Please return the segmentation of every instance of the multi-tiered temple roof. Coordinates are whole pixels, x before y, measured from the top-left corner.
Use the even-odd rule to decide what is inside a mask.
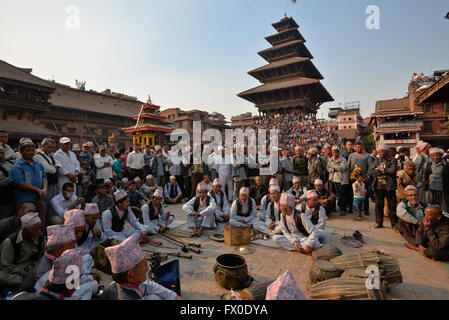
[[[279,112],[283,111],[298,110],[302,112],[315,114],[322,103],[333,101],[331,96],[320,82],[324,78],[312,62],[313,57],[305,45],[305,40],[298,29],[299,27],[293,18],[285,17],[280,21],[271,25],[279,32],[265,38],[272,46],[272,47],[257,53],[269,63],[248,73],[262,83],[262,85],[238,94],[238,96],[251,102],[262,112],[267,113],[271,111],[275,111]]]

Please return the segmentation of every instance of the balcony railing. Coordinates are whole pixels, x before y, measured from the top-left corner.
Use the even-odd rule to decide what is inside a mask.
[[[414,127],[423,126],[423,122],[421,121],[403,121],[401,122],[390,122],[382,123],[377,127],[380,128],[384,128],[403,127]]]
[[[0,100],[9,101],[20,103],[31,104],[36,105],[49,106],[52,104],[51,103],[42,98],[35,97],[27,98],[22,97],[1,92],[0,93]]]

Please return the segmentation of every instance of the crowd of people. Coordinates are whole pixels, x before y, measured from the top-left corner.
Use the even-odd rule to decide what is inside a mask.
[[[95,146],[91,141],[79,146],[66,137],[57,140],[46,138],[37,145],[31,139],[22,138],[16,152],[8,144],[8,132],[0,131],[0,186],[3,196],[0,205],[0,293],[19,293],[16,299],[95,299],[101,275],[92,271],[95,246],[113,238],[121,243],[106,250],[112,269],[113,283],[106,288],[102,299],[181,299],[175,293],[155,283],[146,281],[147,264],[140,244],[162,245],[148,236],[168,231],[175,218],[167,208],[172,205],[181,204],[193,237],[201,237],[205,229],[215,229],[221,222],[237,228],[251,226],[256,234],[270,237],[284,248],[306,254],[322,247],[327,219],[352,214],[354,220],[365,220],[370,213],[370,201],[374,202],[376,221],[375,228],[383,228],[384,217],[388,217],[392,227],[404,237],[407,247],[420,252],[427,257],[439,260],[449,260],[449,220],[445,215],[449,210],[449,170],[444,151],[421,140],[416,146],[417,156],[411,161],[409,149],[380,145],[369,154],[361,142],[342,141],[311,118],[290,114],[256,124],[257,128],[280,128],[284,143],[277,149],[278,167],[270,172],[266,172],[266,164],[250,163],[246,144],[242,155],[223,146],[203,146],[203,152],[209,155],[196,162],[189,145],[176,152],[166,145],[152,147],[135,145],[127,151],[106,145]],[[78,289],[65,286],[68,275],[63,272],[68,265],[78,266],[81,271]],[[180,155],[182,151],[189,151],[181,162],[173,161],[173,154]],[[127,221],[132,228],[124,227]]]

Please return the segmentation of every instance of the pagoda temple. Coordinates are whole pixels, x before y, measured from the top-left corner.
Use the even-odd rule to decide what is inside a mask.
[[[305,114],[316,114],[321,104],[327,102],[334,101],[332,97],[320,82],[324,78],[311,61],[313,57],[305,45],[306,41],[298,30],[299,26],[293,18],[285,16],[282,20],[272,25],[279,33],[264,38],[273,46],[258,53],[268,64],[247,73],[260,81],[262,85],[238,94],[238,96],[255,104],[260,113],[266,114],[275,113],[286,113],[292,111],[299,111]]]
[[[133,145],[147,146],[148,145],[152,147],[156,145],[165,143],[165,135],[171,133],[174,129],[169,124],[166,117],[164,117],[159,114],[160,106],[154,105],[149,97],[147,103],[140,107],[140,113],[133,118],[136,120],[136,126],[121,129],[125,132],[133,134]]]

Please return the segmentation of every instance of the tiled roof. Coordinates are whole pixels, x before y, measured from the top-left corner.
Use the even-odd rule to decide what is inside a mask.
[[[23,69],[16,67],[0,59],[0,78],[10,79],[13,80],[31,84],[38,86],[45,87],[48,91],[52,91],[53,89],[52,85],[49,82],[24,71]]]

